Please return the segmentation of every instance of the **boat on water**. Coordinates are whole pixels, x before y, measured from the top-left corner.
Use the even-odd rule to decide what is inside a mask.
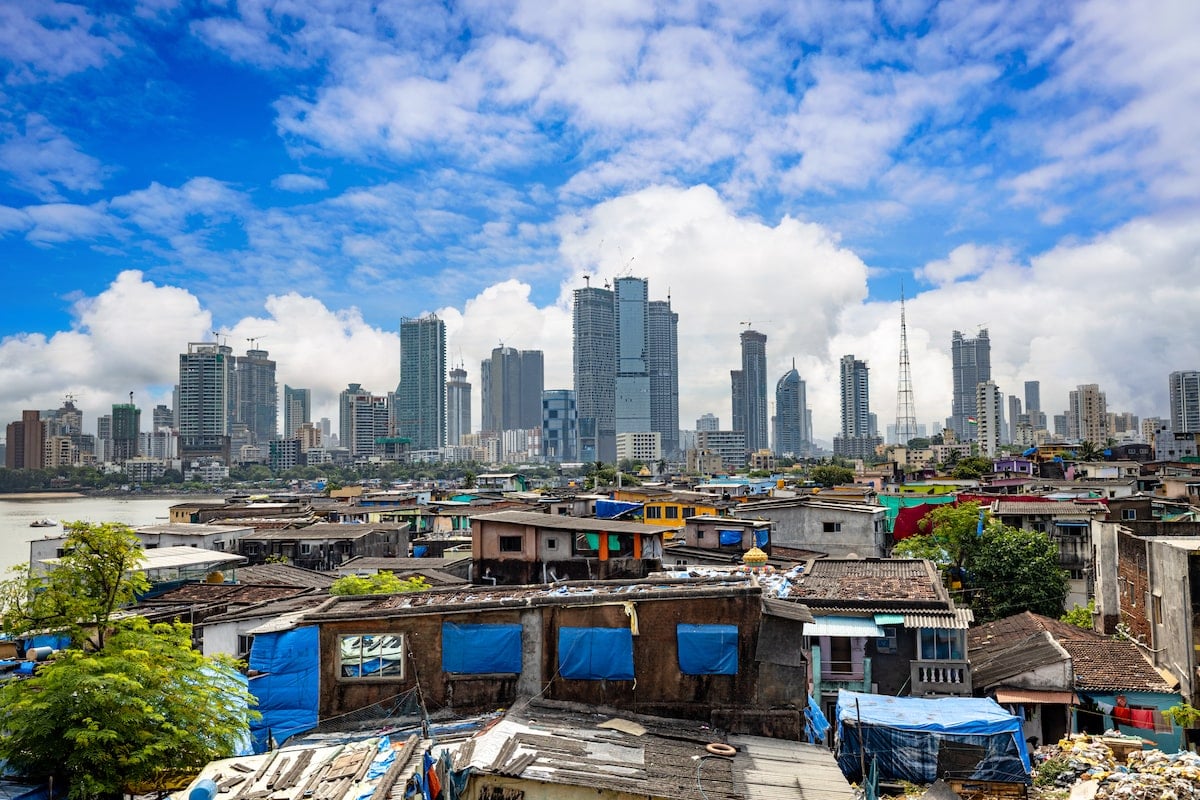
[[[30,527],[38,528],[49,527],[56,527],[59,525],[58,521],[48,518],[41,518],[30,523]]]

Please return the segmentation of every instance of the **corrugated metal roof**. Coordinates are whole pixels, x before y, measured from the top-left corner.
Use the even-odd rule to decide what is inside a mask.
[[[813,622],[814,618],[807,606],[798,603],[780,600],[764,596],[762,600],[764,614],[770,615],[807,623]]]
[[[939,628],[961,630],[967,630],[974,620],[973,611],[968,608],[957,608],[953,613],[933,612],[923,612],[905,613],[903,624],[905,628]]]
[[[791,800],[850,800],[856,796],[840,770],[831,751],[824,746],[740,735],[729,737],[729,743],[739,750],[734,757],[734,787],[742,796],[751,800],[773,800],[777,798]]]
[[[682,524],[676,527],[652,525],[615,520],[603,520],[595,518],[583,518],[559,516],[537,512],[515,511],[500,511],[472,517],[472,521],[496,522],[525,525],[553,529],[589,532],[630,533],[662,533],[668,530],[682,530]]]
[[[803,633],[807,636],[858,637],[879,638],[885,635],[884,631],[878,627],[872,618],[852,617],[816,617],[815,621],[804,625]]]

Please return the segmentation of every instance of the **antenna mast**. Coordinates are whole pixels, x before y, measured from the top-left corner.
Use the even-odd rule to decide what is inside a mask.
[[[899,359],[896,424],[896,435],[899,443],[906,446],[909,441],[916,437],[915,405],[912,387],[906,328],[904,288],[902,282],[901,288],[900,352]]]

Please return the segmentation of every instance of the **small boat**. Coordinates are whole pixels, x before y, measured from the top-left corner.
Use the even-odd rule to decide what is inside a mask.
[[[41,518],[30,523],[30,527],[38,528],[49,527],[56,527],[59,525],[58,521],[48,518]]]

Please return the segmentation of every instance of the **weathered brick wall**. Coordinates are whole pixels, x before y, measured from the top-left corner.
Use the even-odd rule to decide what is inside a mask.
[[[1118,583],[1120,602],[1120,620],[1128,629],[1130,634],[1141,641],[1150,642],[1152,634],[1147,597],[1149,592],[1147,543],[1135,536],[1123,532],[1118,535]]]

